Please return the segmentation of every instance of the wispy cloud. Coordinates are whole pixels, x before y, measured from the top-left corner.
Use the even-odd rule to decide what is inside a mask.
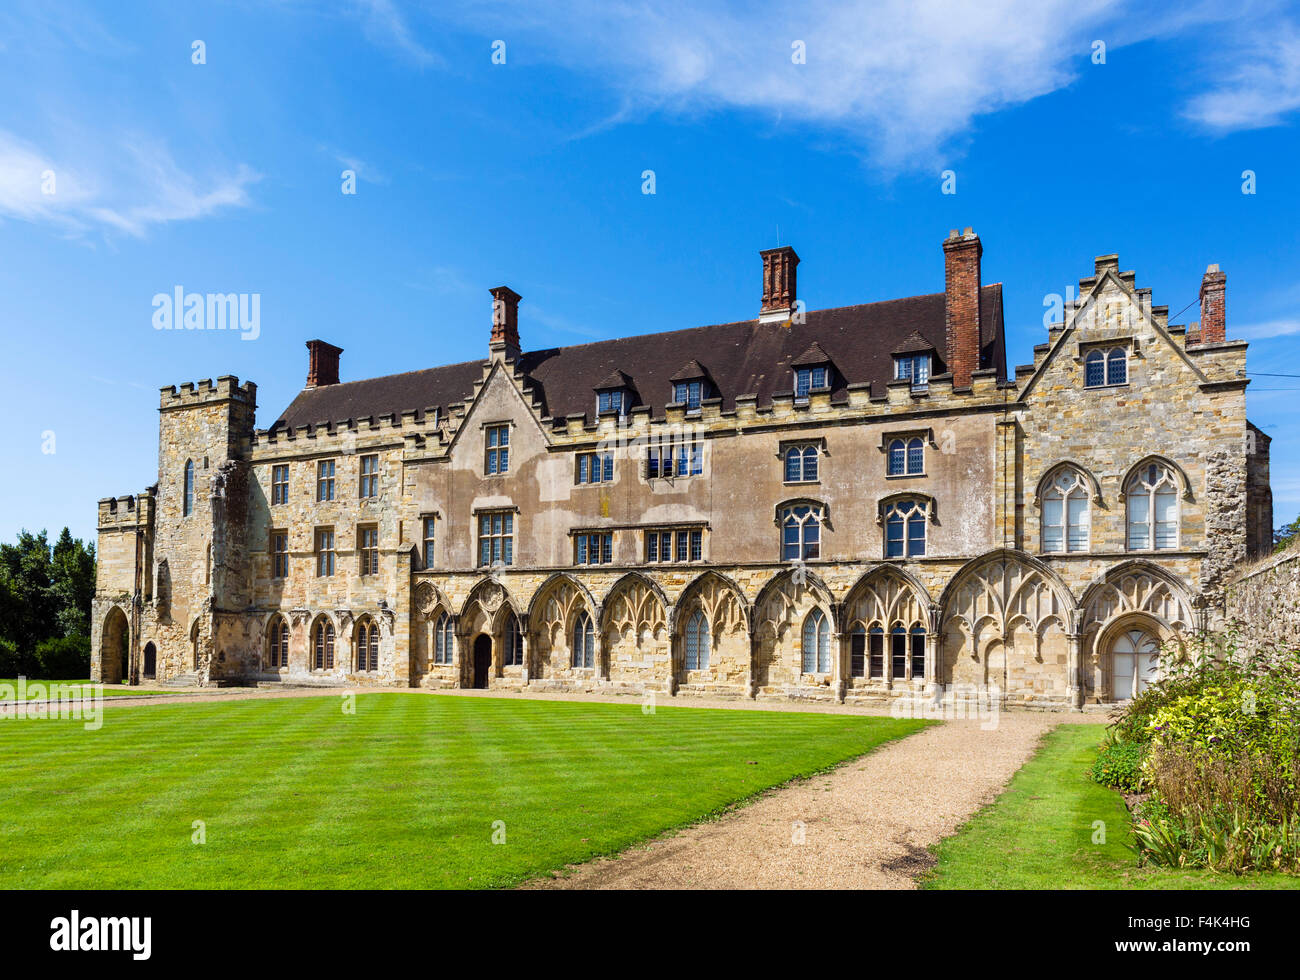
[[[1184,112],[1188,118],[1212,130],[1222,132],[1269,127],[1283,124],[1289,115],[1300,108],[1300,33],[1294,21],[1283,20],[1274,22],[1252,23],[1251,31],[1240,42],[1227,44],[1221,56],[1222,77],[1214,82],[1211,90],[1192,99]]]
[[[1260,322],[1243,326],[1230,326],[1228,332],[1231,338],[1251,341],[1300,334],[1300,318],[1281,318],[1273,320]]]
[[[200,179],[179,167],[163,142],[142,138],[127,138],[105,151],[104,143],[87,137],[82,145],[95,147],[83,156],[49,153],[7,131],[0,131],[0,215],[31,222],[51,224],[74,236],[98,229],[140,237],[152,226],[201,218],[223,209],[249,206],[248,188],[260,177],[244,164]]]
[[[354,9],[361,19],[363,30],[368,38],[374,43],[391,48],[420,67],[443,65],[443,59],[419,43],[409,26],[402,12],[392,0],[355,0]]]

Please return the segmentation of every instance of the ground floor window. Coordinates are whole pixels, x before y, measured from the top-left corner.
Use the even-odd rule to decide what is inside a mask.
[[[1127,631],[1116,640],[1112,650],[1112,685],[1114,700],[1127,700],[1140,694],[1155,682],[1158,676],[1160,644],[1156,638],[1146,631],[1136,629]]]

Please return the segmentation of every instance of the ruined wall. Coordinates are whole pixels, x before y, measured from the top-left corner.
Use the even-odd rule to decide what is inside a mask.
[[[1288,551],[1265,560],[1258,566],[1247,571],[1226,586],[1227,618],[1238,622],[1242,646],[1252,650],[1271,643],[1289,650],[1300,650],[1300,546],[1292,546]]]

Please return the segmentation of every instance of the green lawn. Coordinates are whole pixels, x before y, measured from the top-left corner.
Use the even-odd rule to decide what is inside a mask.
[[[1264,874],[1239,877],[1203,871],[1180,871],[1137,867],[1135,854],[1124,846],[1131,841],[1129,818],[1121,795],[1090,780],[1089,771],[1101,741],[1104,725],[1063,724],[1048,735],[1038,753],[1016,774],[1005,792],[954,835],[935,847],[938,864],[928,875],[924,887],[939,889],[1173,889],[1300,888],[1300,879],[1278,874]],[[1105,844],[1093,844],[1094,821],[1105,821]]]
[[[26,678],[24,694],[29,701],[37,692],[43,697],[48,697],[50,685],[90,685],[96,683],[88,679],[68,680],[47,680]],[[104,697],[137,696],[148,696],[160,694],[156,691],[143,691],[137,688],[118,684],[105,684],[103,688]],[[18,679],[14,678],[4,679],[0,677],[0,685],[10,685],[17,694]],[[36,693],[31,689],[34,685],[38,686]]]
[[[924,722],[859,716],[664,707],[647,716],[638,702],[621,705],[375,693],[355,696],[355,715],[344,714],[342,698],[327,696],[141,707],[109,706],[99,732],[72,721],[0,721],[0,801],[0,888],[490,887],[508,885],[554,868],[624,848],[659,832],[704,818],[767,787],[815,772],[921,728]],[[206,843],[192,843],[193,823],[205,823]],[[503,824],[506,843],[491,843],[496,821]]]

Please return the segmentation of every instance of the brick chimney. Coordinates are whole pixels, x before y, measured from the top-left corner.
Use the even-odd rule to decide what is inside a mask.
[[[797,301],[797,266],[800,260],[792,247],[784,246],[759,252],[763,263],[762,294],[759,321],[764,322],[783,321],[789,319]]]
[[[518,304],[522,297],[507,286],[499,286],[490,290],[493,300],[493,314],[489,350],[494,353],[503,353],[507,359],[517,359],[521,352],[518,328]]]
[[[1226,313],[1225,308],[1226,274],[1222,272],[1217,264],[1210,264],[1204,275],[1200,290],[1200,307],[1201,311],[1200,330],[1200,344],[1219,343],[1226,341]]]
[[[971,385],[972,375],[980,366],[981,280],[981,265],[982,247],[979,237],[968,227],[961,233],[953,229],[943,244],[945,259],[945,298],[946,360],[954,388],[966,388]]]
[[[311,388],[335,384],[339,384],[339,360],[342,349],[316,338],[306,343],[309,353],[309,369],[306,384],[306,388]]]

